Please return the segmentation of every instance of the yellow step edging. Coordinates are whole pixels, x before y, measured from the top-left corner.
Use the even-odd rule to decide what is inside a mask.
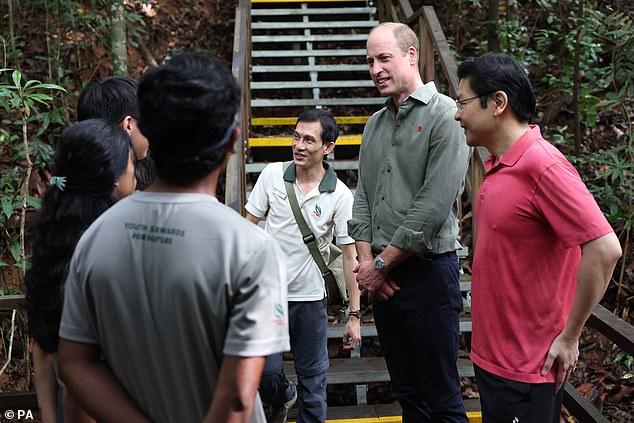
[[[258,4],[271,3],[309,3],[313,2],[326,3],[343,2],[341,3],[356,2],[367,2],[367,0],[251,0],[252,4],[260,3]]]
[[[288,147],[292,146],[292,142],[290,137],[267,137],[263,138],[248,138],[248,148],[257,147]],[[361,145],[361,135],[343,135],[338,137],[335,145]]]
[[[251,118],[251,126],[267,126],[290,125],[294,125],[297,121],[297,117],[261,117],[257,118]],[[370,116],[338,116],[334,118],[338,124],[365,124]]]
[[[402,423],[402,416],[385,416],[383,417],[355,418],[349,419],[332,419],[326,420],[326,423]],[[481,412],[467,412],[467,416],[470,423],[482,423],[482,417]],[[289,423],[297,423],[294,421],[289,421]]]

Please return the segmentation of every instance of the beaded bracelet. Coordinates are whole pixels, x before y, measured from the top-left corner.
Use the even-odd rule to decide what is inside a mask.
[[[359,310],[355,310],[357,311],[350,311],[348,314],[349,317],[355,317],[360,320],[360,317]]]

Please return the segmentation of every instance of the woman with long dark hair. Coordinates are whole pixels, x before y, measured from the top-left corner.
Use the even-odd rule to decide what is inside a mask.
[[[26,276],[27,307],[30,333],[34,340],[33,351],[36,390],[43,423],[60,422],[63,414],[66,423],[91,420],[75,404],[71,397],[64,393],[64,413],[57,406],[58,381],[55,368],[55,354],[57,350],[58,334],[63,302],[63,289],[70,261],[77,243],[83,233],[93,221],[118,200],[132,193],[136,185],[134,174],[134,157],[129,137],[121,128],[100,119],[90,119],[77,123],[63,132],[56,146],[54,161],[54,175],[43,198],[42,205],[32,229],[32,265]]]

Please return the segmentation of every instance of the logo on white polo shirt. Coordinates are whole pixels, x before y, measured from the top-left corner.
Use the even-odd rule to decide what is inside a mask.
[[[273,323],[278,326],[280,326],[286,324],[285,314],[285,310],[283,305],[279,303],[275,303],[273,312],[274,314],[274,318]]]
[[[321,213],[322,211],[318,204],[316,204],[315,207],[314,211],[313,209],[313,213],[317,219],[321,217]]]

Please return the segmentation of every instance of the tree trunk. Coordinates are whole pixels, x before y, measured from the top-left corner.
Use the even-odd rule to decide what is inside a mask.
[[[487,15],[487,39],[488,51],[494,51],[496,52],[500,50],[499,44],[498,33],[498,20],[499,14],[498,12],[499,0],[489,0],[488,10]]]
[[[123,0],[111,0],[110,17],[111,15],[111,36],[112,46],[113,68],[113,74],[124,75],[128,74],[127,46],[126,27],[125,10]]]

